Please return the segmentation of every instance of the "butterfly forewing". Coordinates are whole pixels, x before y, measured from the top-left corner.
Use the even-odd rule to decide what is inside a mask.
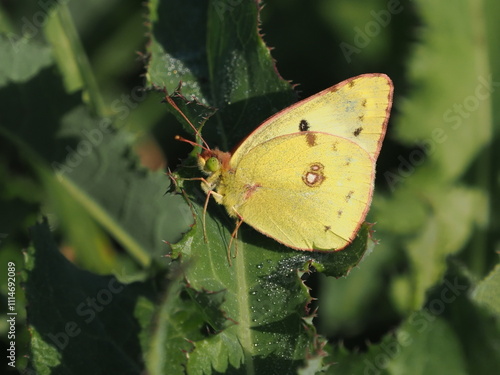
[[[392,103],[393,87],[391,80],[385,74],[366,74],[349,79],[295,104],[276,114],[267,120],[252,133],[234,152],[233,158],[236,162],[253,148],[262,143],[279,136],[298,132],[313,131],[323,132],[343,137],[351,140],[367,151],[375,160],[380,152],[381,143],[384,137]]]

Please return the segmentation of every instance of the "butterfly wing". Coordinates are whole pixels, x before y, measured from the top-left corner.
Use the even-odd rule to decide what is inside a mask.
[[[378,156],[384,136],[392,103],[393,87],[392,82],[389,77],[384,74],[364,74],[344,81],[295,104],[274,115],[267,120],[245,139],[233,153],[233,160],[237,162],[253,148],[262,143],[279,136],[304,131],[312,131],[328,133],[348,139],[356,143],[368,152],[375,160]]]
[[[338,250],[346,246],[351,242],[364,219],[367,213],[372,197],[374,172],[374,160],[362,147],[348,139],[328,134],[316,132],[305,132],[276,137],[253,148],[240,160],[233,170],[224,172],[218,192],[224,196],[223,203],[230,214],[237,214],[247,223],[259,231],[290,247],[303,250]]]

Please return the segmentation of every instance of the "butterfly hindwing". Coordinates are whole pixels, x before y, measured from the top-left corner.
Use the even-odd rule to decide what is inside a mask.
[[[314,132],[306,132],[280,136],[258,145],[244,155],[236,166],[234,174],[227,172],[222,177],[224,184],[219,191],[224,197],[224,204],[228,211],[234,210],[242,220],[259,231],[290,247],[303,250],[333,250],[345,247],[352,240],[364,218],[370,203],[373,189],[374,163],[369,154],[357,144],[347,139],[329,134]]]

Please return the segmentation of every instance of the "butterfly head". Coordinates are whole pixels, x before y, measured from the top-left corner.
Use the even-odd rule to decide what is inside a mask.
[[[219,190],[223,179],[224,173],[229,169],[230,153],[224,152],[217,149],[213,150],[205,150],[198,155],[198,166],[201,171],[208,176],[207,178],[202,181],[202,188],[207,193]],[[222,203],[220,193],[213,196],[217,202]]]
[[[198,165],[200,170],[206,174],[210,176],[215,174],[219,174],[223,170],[229,169],[230,154],[226,152],[223,152],[217,149],[212,150],[203,150],[203,152],[198,155]]]

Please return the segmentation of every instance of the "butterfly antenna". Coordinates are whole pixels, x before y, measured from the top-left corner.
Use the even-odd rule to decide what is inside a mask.
[[[178,135],[177,134],[174,138],[179,141],[185,142],[192,145],[192,146],[197,147],[201,147],[203,150],[210,151],[210,149],[204,146],[192,141]]]
[[[165,99],[183,118],[190,126],[195,132],[197,136],[203,143],[203,145],[198,144],[194,142],[188,140],[182,137],[178,136],[175,137],[175,139],[185,142],[186,142],[194,146],[198,146],[205,150],[210,150],[210,149],[208,145],[203,138],[198,130],[187,117],[180,109],[172,99],[170,96],[166,95]]]

